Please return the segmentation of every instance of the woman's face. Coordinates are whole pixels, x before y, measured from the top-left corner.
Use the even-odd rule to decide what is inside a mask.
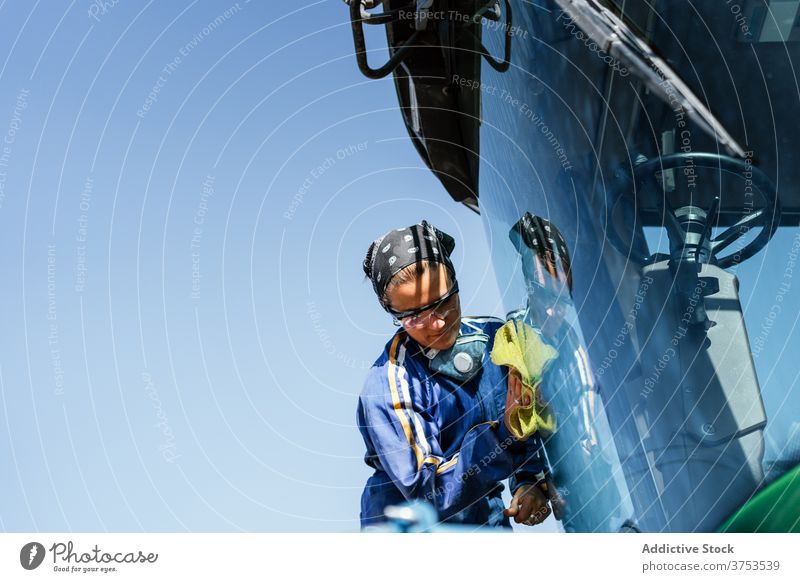
[[[426,270],[416,280],[408,281],[392,287],[386,297],[391,308],[396,311],[406,311],[432,304],[448,293],[451,285],[446,267],[438,263]],[[424,324],[417,327],[404,325],[406,332],[423,347],[441,350],[450,348],[456,341],[460,328],[461,314],[459,297],[457,293],[443,305],[423,318]]]

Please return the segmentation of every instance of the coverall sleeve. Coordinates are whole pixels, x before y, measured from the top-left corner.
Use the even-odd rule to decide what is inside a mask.
[[[459,450],[447,459],[443,454],[440,446],[435,404],[430,407],[423,406],[420,395],[425,385],[414,377],[410,378],[403,367],[390,365],[383,369],[385,373],[383,380],[373,377],[373,381],[382,381],[385,389],[369,398],[361,397],[367,423],[367,429],[381,465],[407,500],[421,499],[431,502],[437,510],[440,519],[446,519],[483,497],[499,482],[507,478],[513,470],[514,456],[512,450],[520,451],[521,445],[510,435],[502,421],[489,421],[474,426],[465,433]]]
[[[545,465],[542,449],[543,447],[541,438],[539,433],[534,433],[525,443],[524,451],[520,454],[515,455],[515,460],[514,464],[517,469],[513,472],[509,478],[509,490],[513,495],[521,485],[529,483],[533,484],[540,480],[544,477]]]

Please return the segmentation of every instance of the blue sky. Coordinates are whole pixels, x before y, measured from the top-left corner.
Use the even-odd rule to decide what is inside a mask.
[[[0,291],[0,489],[0,531],[356,531],[360,492],[367,474],[360,435],[354,426],[356,398],[367,368],[394,329],[376,303],[359,265],[370,241],[387,229],[427,219],[457,237],[456,259],[467,313],[503,315],[479,217],[451,201],[419,160],[402,125],[390,80],[368,81],[357,72],[345,5],[338,0],[291,2],[291,13],[265,2],[3,2],[0,6],[0,146],[0,260],[5,276]]]

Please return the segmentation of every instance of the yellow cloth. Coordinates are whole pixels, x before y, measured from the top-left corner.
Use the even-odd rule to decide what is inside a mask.
[[[555,431],[555,419],[551,411],[539,402],[538,394],[543,373],[548,363],[558,357],[557,350],[543,341],[539,333],[521,320],[510,320],[497,330],[490,360],[496,364],[513,368],[520,374],[523,384],[523,403],[526,396],[531,404],[524,406],[520,404],[505,412],[510,431],[517,439],[525,439],[537,431],[548,433]]]

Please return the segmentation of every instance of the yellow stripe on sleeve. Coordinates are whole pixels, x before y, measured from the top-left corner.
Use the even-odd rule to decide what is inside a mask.
[[[393,408],[400,422],[408,442],[415,454],[417,462],[418,469],[424,464],[425,456],[413,436],[408,420],[403,412],[404,407],[400,400],[398,389],[395,377],[397,372],[400,367],[397,362],[398,347],[401,335],[399,333],[394,339],[390,348],[388,372],[388,376]]]
[[[436,473],[437,475],[442,473],[456,465],[458,461],[459,453],[456,453],[452,459],[438,466]]]

